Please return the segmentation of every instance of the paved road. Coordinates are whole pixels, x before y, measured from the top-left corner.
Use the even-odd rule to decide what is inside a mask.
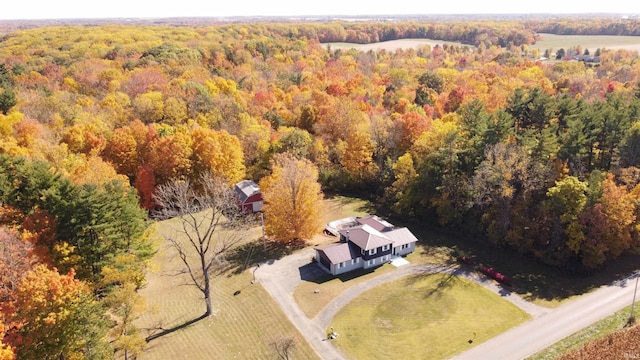
[[[635,278],[628,278],[584,295],[549,312],[500,335],[465,352],[453,358],[457,360],[496,359],[524,359],[568,336],[620,310],[631,303],[636,283]]]
[[[535,318],[543,316],[550,310],[528,302],[497,285],[494,281],[485,278],[475,273],[465,271],[459,268],[431,265],[406,265],[392,271],[352,286],[334,299],[313,319],[309,319],[296,304],[293,295],[296,287],[300,282],[302,278],[311,279],[324,273],[316,266],[307,266],[311,261],[315,251],[311,248],[294,254],[277,261],[271,261],[262,265],[255,272],[256,278],[280,306],[284,312],[322,359],[333,360],[341,360],[345,357],[326,338],[326,330],[338,310],[362,293],[383,283],[397,279],[411,274],[424,273],[446,273],[467,278],[487,288],[518,306]]]

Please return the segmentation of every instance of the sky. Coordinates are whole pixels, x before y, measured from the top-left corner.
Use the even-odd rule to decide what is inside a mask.
[[[156,0],[100,0],[96,1],[78,0],[11,0],[5,2],[0,9],[0,20],[33,19],[117,18],[213,17],[228,16],[308,16],[410,15],[465,14],[556,14],[579,13],[609,13],[631,15],[640,15],[640,1],[634,0],[579,1],[573,0],[454,0],[370,0],[366,1],[332,0],[208,0],[180,0],[176,1]]]

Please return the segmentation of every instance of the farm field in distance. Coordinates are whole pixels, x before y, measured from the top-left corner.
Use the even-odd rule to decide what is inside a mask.
[[[597,49],[617,49],[640,50],[640,37],[634,36],[619,36],[597,35],[566,35],[540,34],[543,38],[534,45],[529,46],[533,48],[539,48],[542,52],[546,49],[554,49],[567,48],[579,46],[585,49],[589,49],[592,53]]]
[[[535,44],[529,46],[529,48],[537,48],[543,51],[547,49],[553,50],[563,48],[568,48],[578,46],[584,49],[588,49],[593,52],[597,49],[626,49],[634,51],[640,50],[640,37],[632,36],[587,35],[565,35],[541,34],[542,39]],[[365,51],[383,49],[390,51],[403,48],[416,48],[427,45],[432,46],[446,44],[454,45],[473,46],[455,42],[444,41],[429,39],[401,39],[368,44],[359,44],[340,42],[324,44],[330,46],[334,49],[342,49],[347,50],[353,48],[357,50]]]

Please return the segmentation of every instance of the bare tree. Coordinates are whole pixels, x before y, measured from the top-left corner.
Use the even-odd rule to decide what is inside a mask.
[[[10,300],[12,292],[14,293],[24,275],[33,267],[36,261],[33,255],[33,246],[31,243],[21,240],[16,233],[4,226],[0,226],[0,303]]]
[[[277,354],[279,359],[285,360],[289,360],[293,351],[294,351],[296,343],[296,338],[292,336],[288,337],[280,336],[271,341],[270,344]]]
[[[179,218],[179,225],[174,225],[173,232],[164,234],[165,238],[169,241],[182,261],[186,273],[190,276],[192,284],[203,294],[206,305],[206,312],[204,316],[212,316],[211,285],[212,271],[224,264],[225,260],[224,256],[230,249],[245,239],[249,234],[249,219],[241,213],[237,203],[237,199],[230,185],[224,179],[204,173],[200,178],[198,183],[193,184],[186,180],[175,180],[159,187],[154,197],[160,208],[154,214],[160,219]]]

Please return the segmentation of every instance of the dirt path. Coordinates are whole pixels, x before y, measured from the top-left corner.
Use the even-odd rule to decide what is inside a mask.
[[[280,306],[292,323],[296,326],[322,359],[334,360],[345,359],[344,355],[327,340],[325,332],[333,318],[340,309],[362,293],[384,283],[410,275],[422,273],[445,273],[470,279],[476,283],[485,287],[514,304],[535,318],[542,316],[550,310],[528,302],[492,281],[472,272],[459,268],[434,265],[405,265],[395,270],[357,284],[347,289],[333,300],[313,319],[309,319],[298,306],[294,299],[293,294],[297,285],[305,278],[312,278],[324,274],[318,266],[312,267],[304,266],[311,262],[315,253],[314,248],[309,248],[279,260],[262,264],[255,272],[256,280],[261,284]],[[303,268],[307,271],[317,272],[317,274],[300,274]]]

